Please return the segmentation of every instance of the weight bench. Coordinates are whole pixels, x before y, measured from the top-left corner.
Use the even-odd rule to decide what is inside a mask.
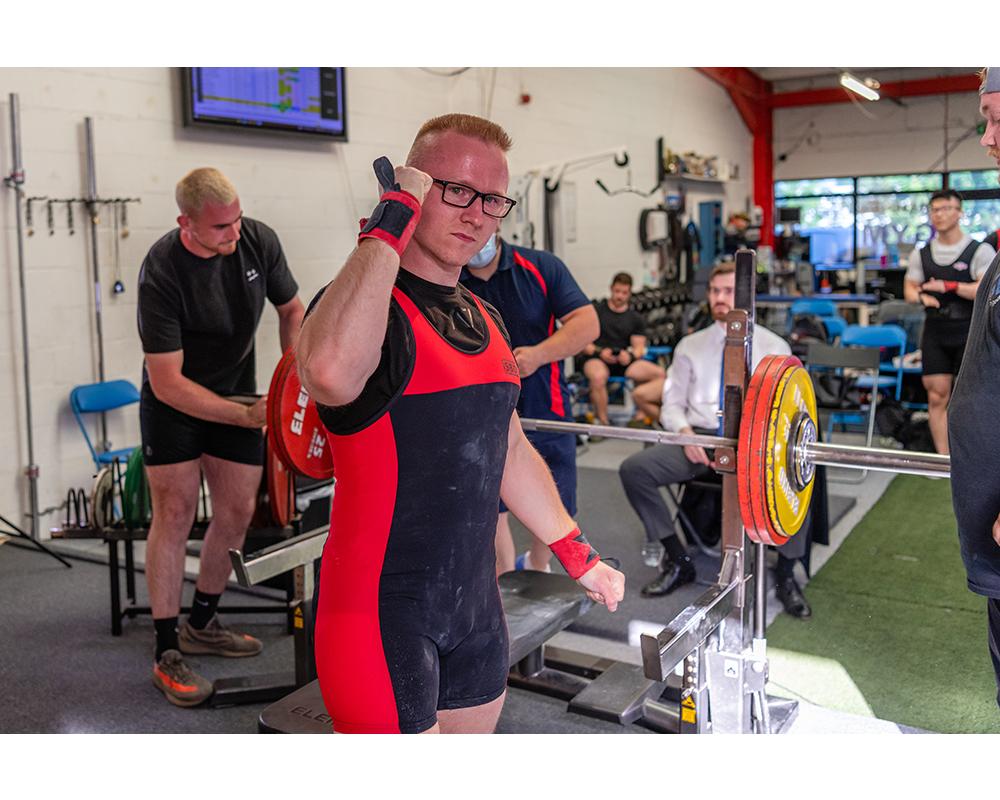
[[[502,574],[498,581],[510,636],[510,663],[512,667],[527,660],[541,662],[541,653],[544,643],[588,611],[593,603],[569,576],[529,571],[519,571]],[[259,731],[265,733],[332,733],[331,720],[325,709],[318,682],[314,680],[264,709],[258,720]]]

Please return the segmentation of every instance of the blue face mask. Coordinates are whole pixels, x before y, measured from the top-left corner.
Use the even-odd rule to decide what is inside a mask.
[[[475,269],[485,267],[490,264],[497,252],[497,236],[493,235],[487,242],[482,249],[469,260],[467,266]]]

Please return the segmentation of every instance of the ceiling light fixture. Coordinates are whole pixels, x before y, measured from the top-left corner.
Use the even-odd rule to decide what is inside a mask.
[[[867,78],[862,81],[847,72],[843,72],[840,77],[840,84],[847,89],[870,101],[876,101],[880,99],[880,95],[877,90],[880,86],[879,82],[871,78]]]

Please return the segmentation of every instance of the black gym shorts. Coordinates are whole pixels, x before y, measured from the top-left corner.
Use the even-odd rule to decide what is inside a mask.
[[[949,319],[926,319],[921,338],[922,370],[923,375],[947,374],[957,376],[960,368],[969,330],[970,319],[953,320]]]
[[[202,420],[183,413],[157,399],[147,383],[142,389],[140,407],[140,423],[144,462],[148,467],[179,463],[198,459],[203,454],[238,463],[259,466],[264,463],[264,438],[261,430],[229,425]]]
[[[601,359],[599,355],[596,354],[591,356],[576,357],[576,371],[583,373],[584,364],[588,361],[592,360],[596,360],[608,367],[609,373],[609,377],[613,377],[624,378],[627,367],[617,363],[609,365]],[[629,366],[634,362],[630,362]]]

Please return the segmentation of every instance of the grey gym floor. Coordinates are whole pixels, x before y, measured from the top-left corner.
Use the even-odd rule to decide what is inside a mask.
[[[85,556],[69,570],[42,553],[10,543],[0,547],[0,580],[6,600],[0,619],[0,676],[6,701],[0,705],[0,733],[51,732],[253,732],[263,704],[225,708],[179,709],[167,704],[150,682],[153,631],[149,616],[125,621],[122,637],[112,637],[109,632],[107,570],[101,563],[106,548],[94,542],[56,543],[55,548]],[[659,628],[705,588],[690,586],[667,598],[649,600],[638,595],[638,588],[655,573],[637,557],[643,533],[621,490],[616,471],[622,457],[640,446],[629,442],[608,440],[588,447],[580,456],[580,523],[601,552],[620,557],[630,580],[625,602],[614,616],[598,607],[553,640],[553,644],[639,664],[638,648],[633,645],[640,630]],[[567,713],[563,702],[517,690],[510,690],[497,732],[608,733],[645,733],[637,726],[623,727]],[[209,679],[291,671],[293,661],[292,642],[279,615],[233,615],[229,619],[265,641],[265,652],[253,659],[200,659],[195,664]],[[900,727],[888,722],[831,712],[803,702],[791,732],[900,732]],[[864,483],[839,489],[832,483],[831,494],[849,495],[857,501],[833,529],[831,547],[814,547],[814,571],[884,491],[891,476],[872,473]],[[260,604],[260,599],[233,590],[225,598],[226,604]],[[699,578],[710,582],[716,568],[711,559],[699,555]],[[145,588],[141,574],[138,581],[140,603],[144,602]],[[772,596],[768,617],[779,613]]]

